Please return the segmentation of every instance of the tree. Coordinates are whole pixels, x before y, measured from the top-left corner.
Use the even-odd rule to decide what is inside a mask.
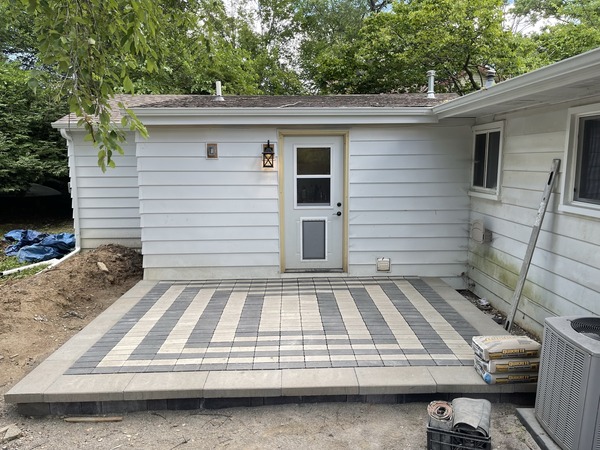
[[[67,157],[62,139],[57,131],[51,129],[50,123],[66,112],[66,103],[62,102],[62,111],[55,101],[52,85],[56,80],[47,75],[43,77],[40,88],[35,95],[28,85],[31,80],[31,72],[22,70],[18,61],[10,63],[0,59],[0,193],[19,193],[27,190],[31,183],[43,183],[52,180],[66,180],[68,176]]]
[[[418,91],[424,83],[426,70],[436,70],[441,89],[463,93],[478,89],[481,85],[483,72],[487,65],[496,66],[499,72],[511,70],[505,66],[496,64],[501,56],[506,62],[519,57],[514,51],[511,34],[503,29],[503,0],[414,0],[394,3],[392,12],[374,15],[367,20],[362,32],[361,48],[357,56],[360,68],[367,74],[358,86],[359,91]]]
[[[160,66],[157,71],[148,71],[143,65],[130,75],[136,92],[156,94],[213,94],[215,81],[219,80],[223,82],[226,92],[230,94],[259,94],[258,77],[252,55],[241,42],[246,33],[251,32],[246,29],[248,25],[245,21],[228,16],[222,2],[210,0],[187,1],[183,10],[177,6],[170,10],[164,10],[171,20],[161,25],[161,35],[164,45],[163,55]]]
[[[541,26],[541,30],[532,34],[531,39],[537,47],[538,53],[544,57],[545,64],[549,64],[584,52],[600,46],[600,0],[515,0],[514,13],[518,16],[527,18],[534,24]]]
[[[318,92],[323,94],[330,93],[353,92],[352,86],[356,84],[355,76],[357,70],[355,58],[360,31],[366,19],[369,15],[377,12],[390,2],[384,1],[376,2],[361,0],[303,0],[298,3],[296,18],[299,25],[300,36],[301,42],[299,46],[299,63],[303,76],[313,92]]]
[[[156,71],[163,46],[158,24],[164,21],[161,5],[151,0],[21,0],[17,2],[2,2],[2,8],[14,18],[27,14],[33,23],[34,34],[37,38],[37,62],[62,76],[62,92],[68,92],[68,102],[70,111],[79,117],[79,124],[85,127],[89,138],[99,145],[98,163],[103,170],[114,165],[113,152],[124,153],[120,145],[124,140],[124,134],[118,126],[112,122],[109,102],[116,92],[133,92],[134,87],[129,74],[142,65],[149,72]],[[146,129],[130,110],[126,110],[121,124],[146,135]],[[36,80],[31,80],[30,84],[35,85]]]

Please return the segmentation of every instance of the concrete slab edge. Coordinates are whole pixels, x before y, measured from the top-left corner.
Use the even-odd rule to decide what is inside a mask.
[[[516,410],[517,416],[521,422],[542,450],[562,450],[545,431],[535,416],[535,412],[534,408],[519,408]]]
[[[253,371],[226,371],[92,375],[63,375],[64,363],[48,362],[43,364],[11,389],[5,396],[6,403],[27,403],[73,401],[141,400],[196,397],[209,398],[301,396],[308,395],[377,395],[400,394],[427,394],[431,393],[450,394],[457,392],[475,394],[524,394],[535,393],[536,384],[508,384],[487,385],[470,366],[456,367],[416,367],[313,369],[292,369]]]

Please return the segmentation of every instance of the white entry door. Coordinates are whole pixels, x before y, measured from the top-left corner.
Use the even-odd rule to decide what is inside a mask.
[[[285,138],[284,161],[285,267],[286,271],[321,271],[342,270],[343,266],[344,193],[343,158],[343,136],[290,136]]]

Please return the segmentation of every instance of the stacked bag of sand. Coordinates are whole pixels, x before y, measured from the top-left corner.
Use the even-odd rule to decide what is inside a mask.
[[[487,384],[499,384],[537,382],[540,359],[541,344],[526,336],[501,335],[499,336],[474,336],[472,340],[472,346],[474,353],[474,365],[476,370]]]

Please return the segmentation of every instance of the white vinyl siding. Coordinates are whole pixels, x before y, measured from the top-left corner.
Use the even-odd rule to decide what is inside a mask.
[[[259,276],[277,276],[279,269],[278,176],[276,169],[262,169],[262,143],[277,141],[275,128],[253,127],[218,128],[200,127],[151,127],[149,140],[138,140],[138,164],[140,187],[140,206],[145,275],[146,279],[178,279],[229,278]],[[218,159],[206,159],[206,146],[208,142],[218,144]]]
[[[73,151],[69,158],[71,177],[77,187],[72,191],[74,212],[79,240],[78,245],[83,249],[92,249],[104,244],[113,243],[135,248],[141,248],[137,174],[134,135],[131,133],[127,135],[127,142],[123,147],[125,154],[115,156],[116,169],[108,169],[104,174],[97,164],[97,148],[91,143],[83,140],[84,132],[72,131]]]
[[[483,220],[486,228],[492,232],[492,243],[482,244],[470,243],[469,264],[471,268],[469,274],[475,285],[475,293],[489,299],[502,310],[508,311],[535,219],[554,158],[563,159],[560,176],[564,178],[565,162],[563,158],[567,124],[567,106],[552,109],[536,110],[527,113],[511,114],[505,117],[502,184],[500,202],[471,197],[472,220]],[[600,314],[600,303],[598,299],[600,292],[600,236],[598,219],[568,214],[559,211],[561,187],[557,187],[551,197],[515,321],[541,335],[546,316]]]
[[[376,275],[376,258],[387,257],[391,259],[391,274],[403,276],[430,276],[443,277],[458,287],[461,274],[466,271],[468,236],[469,199],[468,195],[470,170],[471,140],[470,126],[454,122],[436,126],[386,127],[357,127],[350,130],[349,212],[349,262],[351,275]]]
[[[209,128],[211,127],[151,127],[149,141],[139,140],[137,149],[140,188],[140,206],[145,274],[146,279],[196,279],[210,277],[279,277],[280,264],[278,160],[277,129],[268,127]],[[349,194],[349,235],[348,250],[350,275],[376,275],[376,259],[383,256],[392,258],[392,275],[441,276],[459,285],[461,275],[466,269],[468,237],[470,126],[454,122],[445,126],[417,126],[350,127]],[[262,145],[269,139],[276,146],[275,169],[263,169],[261,162]],[[219,160],[208,160],[205,156],[206,142],[218,143]]]

